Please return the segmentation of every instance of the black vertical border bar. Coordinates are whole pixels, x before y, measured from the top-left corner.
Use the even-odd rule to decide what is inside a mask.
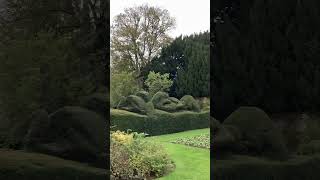
[[[105,179],[110,179],[110,156],[110,27],[110,19],[111,21],[110,14],[110,0],[106,0],[107,2],[107,9],[108,19],[106,23],[107,33],[106,38],[107,36],[107,42],[105,52],[106,67],[107,78],[106,79],[106,91],[108,99],[108,104],[106,105],[107,109],[107,120],[106,118],[107,124],[106,131],[107,129],[107,137],[105,137],[106,145],[106,160],[107,168],[106,166],[108,173],[107,172],[108,177]]]
[[[215,31],[214,19],[215,11],[213,7],[214,3],[212,0],[210,3],[210,85],[209,83],[210,91],[210,119],[209,117],[210,125],[210,179],[213,179],[214,175],[213,168],[214,167],[213,158],[214,155],[212,149],[213,151],[214,133],[213,131],[211,118],[213,115],[213,113],[212,108],[214,107],[213,92],[213,85],[214,83],[213,74],[214,56],[213,58],[214,52],[213,54],[214,48]]]

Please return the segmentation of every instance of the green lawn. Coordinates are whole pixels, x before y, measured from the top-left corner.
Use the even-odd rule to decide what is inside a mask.
[[[210,180],[210,153],[209,149],[205,149],[187,146],[185,145],[176,144],[170,143],[179,138],[196,136],[209,133],[209,128],[203,129],[188,131],[165,135],[150,137],[149,139],[154,141],[159,142],[167,149],[167,151],[174,162],[176,166],[175,170],[171,173],[164,177],[158,179],[160,180]]]

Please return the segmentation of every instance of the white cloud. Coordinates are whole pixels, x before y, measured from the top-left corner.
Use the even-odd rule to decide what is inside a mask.
[[[189,35],[195,33],[206,31],[210,29],[210,0],[110,0],[110,6],[111,20],[118,14],[123,12],[124,8],[147,4],[164,8],[168,10],[172,16],[176,18],[177,24],[176,29],[169,33],[174,37],[181,35]]]

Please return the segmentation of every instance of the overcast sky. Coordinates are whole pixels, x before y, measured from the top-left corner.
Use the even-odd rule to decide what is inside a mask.
[[[112,23],[114,17],[118,14],[123,12],[125,8],[147,4],[160,7],[168,10],[171,16],[176,17],[176,29],[172,30],[173,31],[169,33],[172,37],[176,37],[180,35],[189,35],[195,33],[206,31],[210,29],[210,0],[110,0],[110,4],[111,22]]]

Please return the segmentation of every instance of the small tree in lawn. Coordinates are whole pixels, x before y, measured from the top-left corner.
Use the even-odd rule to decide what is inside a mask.
[[[150,95],[153,95],[159,91],[168,91],[171,86],[172,86],[173,82],[173,81],[169,79],[169,73],[162,74],[158,73],[160,72],[156,73],[154,71],[150,71],[152,72],[149,72],[147,80],[146,79],[145,84],[148,88],[148,92],[149,90]]]

